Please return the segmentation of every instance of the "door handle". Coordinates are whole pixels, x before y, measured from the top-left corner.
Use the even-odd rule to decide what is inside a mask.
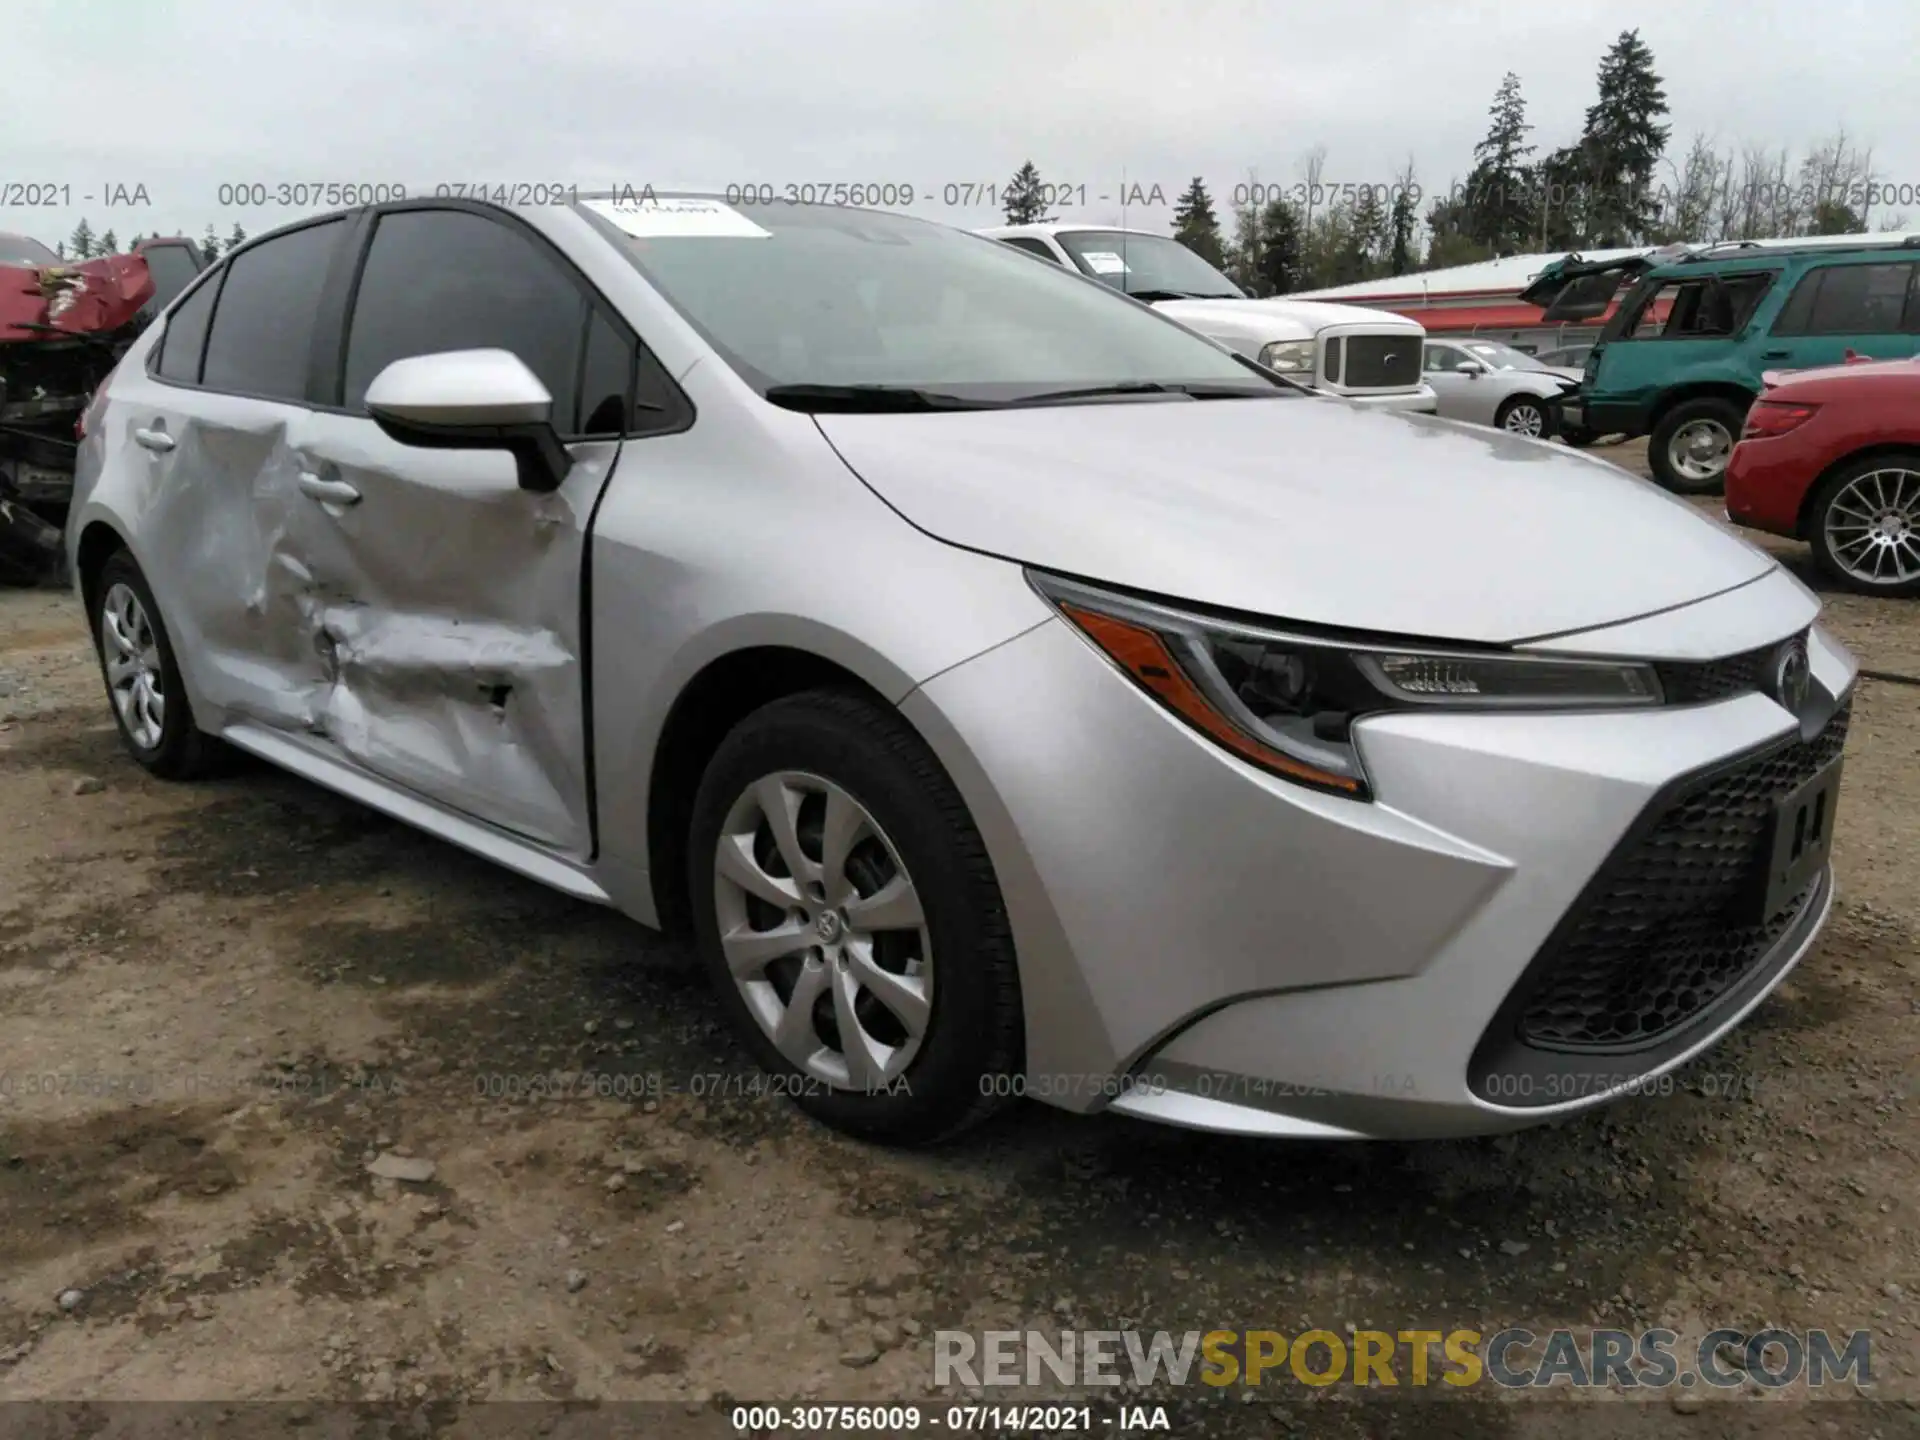
[[[311,472],[304,471],[299,474],[297,483],[300,490],[310,497],[325,503],[345,506],[357,503],[361,498],[360,492],[353,486],[344,481],[330,480]]]
[[[1762,359],[1782,359],[1789,358],[1792,352],[1788,349],[1780,348],[1767,350],[1762,353]]]
[[[133,434],[136,443],[151,451],[162,453],[168,452],[175,448],[176,441],[162,428],[134,429]]]

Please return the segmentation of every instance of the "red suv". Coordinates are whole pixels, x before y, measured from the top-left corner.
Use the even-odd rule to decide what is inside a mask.
[[[1771,533],[1807,540],[1820,567],[1846,588],[1865,594],[1900,596],[1920,595],[1920,359],[1857,362],[1788,373],[1769,372],[1726,468],[1726,513],[1735,522]]]

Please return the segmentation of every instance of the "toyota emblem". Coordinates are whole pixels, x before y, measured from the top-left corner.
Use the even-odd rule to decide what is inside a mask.
[[[1791,713],[1799,715],[1806,702],[1811,681],[1810,661],[1804,639],[1795,637],[1781,646],[1774,658],[1772,676],[1774,698]]]

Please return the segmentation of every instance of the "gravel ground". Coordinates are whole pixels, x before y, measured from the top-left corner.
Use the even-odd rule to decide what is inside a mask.
[[[1500,1141],[1408,1145],[1251,1144],[1026,1108],[953,1148],[924,1156],[879,1152],[823,1132],[782,1103],[694,1080],[750,1075],[686,953],[614,915],[571,902],[259,765],[193,787],[158,784],[120,755],[76,605],[61,593],[0,591],[0,1394],[16,1399],[655,1400],[720,1434],[729,1399],[931,1400],[931,1332],[944,1328],[1332,1329],[1787,1326],[1872,1331],[1877,1400],[1762,1396],[1754,1384],[1695,1406],[1598,1394],[1486,1406],[1269,1387],[1180,1402],[1175,1433],[1415,1435],[1913,1433],[1920,1428],[1920,946],[1920,685],[1862,682],[1835,847],[1843,894],[1821,947],[1747,1025],[1668,1094]],[[1830,621],[1874,671],[1920,677],[1920,607],[1831,596]],[[510,1095],[528,1076],[599,1075],[610,1094]]]

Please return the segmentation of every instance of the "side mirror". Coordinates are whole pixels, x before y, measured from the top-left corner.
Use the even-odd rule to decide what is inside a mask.
[[[1488,371],[1486,365],[1478,361],[1468,360],[1460,363],[1457,367],[1458,372],[1477,379]]]
[[[573,463],[552,423],[552,397],[536,375],[515,354],[498,348],[433,353],[394,361],[376,376],[364,397],[367,411],[384,432],[403,445],[441,449],[505,449],[515,457],[519,485],[526,490],[549,494],[562,484]]]

